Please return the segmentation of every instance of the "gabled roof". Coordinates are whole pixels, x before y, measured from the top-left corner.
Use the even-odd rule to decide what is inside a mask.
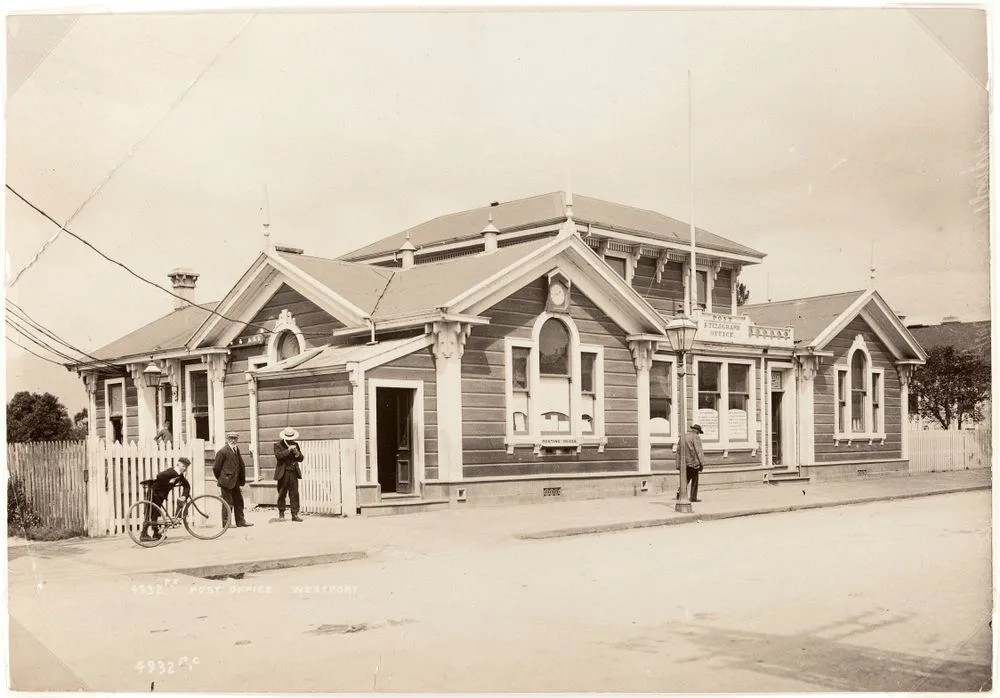
[[[397,339],[379,341],[375,344],[327,345],[312,350],[278,363],[257,370],[254,374],[262,378],[275,375],[287,376],[290,371],[305,373],[315,372],[320,373],[339,372],[335,369],[346,369],[348,363],[378,363],[380,358],[392,355],[399,349],[415,346],[422,342],[426,344],[429,340],[423,337],[406,337]]]
[[[284,259],[335,292],[353,302],[376,320],[430,311],[440,307],[483,279],[508,266],[546,244],[551,244],[553,239],[543,239],[499,249],[490,254],[482,253],[414,266],[408,269],[390,268],[298,255],[281,255]]]
[[[855,318],[862,318],[898,361],[909,363],[923,363],[927,356],[914,337],[906,328],[876,290],[867,290],[747,306],[743,310],[756,324],[794,327],[796,349],[820,352]]]
[[[522,230],[566,221],[566,192],[559,191],[551,193],[445,215],[390,236],[347,254],[339,259],[350,261],[362,260],[393,252],[399,249],[407,237],[419,248],[469,240],[478,240],[492,213],[494,225],[503,232]],[[589,224],[614,231],[639,235],[668,243],[687,244],[690,238],[689,224],[654,211],[642,209],[594,198],[572,194],[573,220],[582,225]],[[695,231],[697,248],[739,254],[761,259],[766,255],[754,249],[699,228]]]
[[[346,299],[367,313],[372,312],[385,290],[395,270],[390,268],[348,262],[298,254],[278,253],[281,258],[300,269],[325,286],[336,291]]]
[[[942,346],[952,346],[959,350],[972,351],[978,356],[987,360],[991,361],[991,321],[984,321],[947,323],[936,325],[907,327],[910,332],[925,350],[929,350]]]
[[[743,306],[740,311],[751,319],[755,324],[776,327],[793,327],[796,345],[809,345],[845,311],[863,295],[866,291],[854,291],[849,292]]]
[[[197,328],[209,317],[218,304],[214,302],[195,306],[188,306],[174,311],[126,335],[91,353],[95,358],[113,360],[137,355],[184,348],[186,341]]]

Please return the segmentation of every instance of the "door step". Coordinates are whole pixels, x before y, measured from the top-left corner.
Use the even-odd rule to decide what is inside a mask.
[[[766,478],[766,482],[771,485],[788,484],[804,484],[810,482],[810,476],[803,475],[796,470],[790,471],[776,472],[772,473]]]
[[[440,510],[449,508],[450,504],[448,499],[421,499],[415,496],[392,497],[391,495],[384,495],[382,502],[360,506],[360,514],[367,517],[406,514]]]

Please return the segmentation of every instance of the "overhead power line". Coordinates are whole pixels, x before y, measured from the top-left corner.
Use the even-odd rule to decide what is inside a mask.
[[[13,339],[9,336],[6,336],[7,341],[38,358],[61,367],[64,365],[61,362],[45,357],[26,347]]]
[[[100,358],[83,350],[62,338],[33,318],[20,306],[10,299],[6,299],[7,311],[15,317],[22,321],[27,323],[32,327],[63,346],[93,360],[104,364],[117,372],[121,371],[122,367]]]
[[[115,259],[106,254],[84,238],[67,228],[60,226],[62,231],[78,241],[107,261],[123,269],[133,277],[174,298],[182,301],[188,305],[198,308],[205,312],[218,317],[229,322],[249,328],[255,328],[267,333],[273,333],[272,329],[264,325],[240,320],[229,317],[213,309],[200,305],[181,295],[174,293],[163,286],[141,275],[126,264]],[[6,188],[18,198],[39,214],[54,224],[59,225],[50,215],[27,199],[7,183]],[[330,339],[330,335],[326,333],[302,333],[306,337],[324,339]]]
[[[137,150],[166,119],[185,98],[195,86],[216,63],[220,57],[240,36],[256,15],[251,15],[230,40],[224,44],[202,71],[193,79],[169,107],[163,115],[130,149],[121,160],[94,189],[66,221],[65,225],[56,224],[59,228],[42,246],[29,261],[13,278],[7,285],[8,289],[14,286],[24,273],[35,264],[48,247],[56,240],[61,232],[67,232],[65,226],[69,225],[97,195],[126,162],[131,159]]]
[[[26,339],[37,346],[50,352],[70,362],[78,362],[77,358],[68,354],[61,350],[54,347],[43,339],[39,339],[38,336],[29,330],[9,316],[6,319],[7,326],[13,329]]]

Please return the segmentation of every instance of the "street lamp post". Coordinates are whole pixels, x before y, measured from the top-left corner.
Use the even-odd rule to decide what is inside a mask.
[[[678,376],[681,382],[681,398],[678,445],[680,493],[675,508],[677,512],[690,513],[692,508],[688,493],[686,454],[680,440],[687,431],[687,422],[686,409],[687,405],[686,388],[686,354],[692,350],[697,330],[697,324],[685,315],[681,314],[669,322],[666,328],[666,333],[672,349],[678,354],[679,371]]]

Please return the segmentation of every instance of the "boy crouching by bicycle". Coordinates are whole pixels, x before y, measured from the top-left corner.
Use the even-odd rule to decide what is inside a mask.
[[[150,514],[144,524],[140,539],[146,541],[156,540],[161,535],[159,531],[155,531],[154,535],[150,536],[148,532],[150,525],[155,523],[159,516],[159,509],[175,486],[180,485],[182,489],[182,499],[177,502],[175,516],[179,516],[185,500],[190,497],[190,484],[185,477],[185,473],[188,469],[191,462],[187,457],[179,457],[176,467],[171,467],[159,472],[150,485],[150,501],[157,506],[150,508]]]

